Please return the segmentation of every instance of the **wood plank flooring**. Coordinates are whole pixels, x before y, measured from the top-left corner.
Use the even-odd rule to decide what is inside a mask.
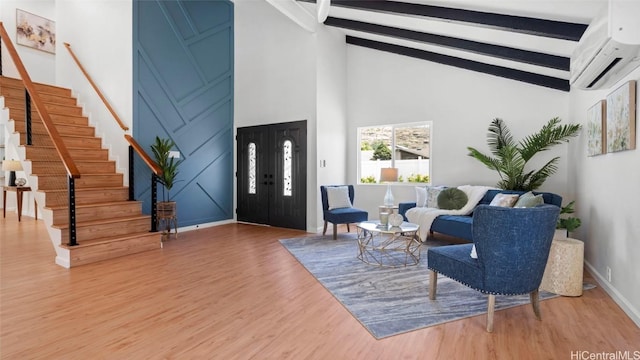
[[[537,321],[529,305],[496,312],[494,334],[485,332],[486,317],[482,315],[376,341],[359,322],[278,243],[278,239],[308,235],[300,231],[241,224],[232,224],[180,233],[178,240],[169,240],[161,249],[65,270],[54,264],[54,253],[43,222],[25,216],[19,224],[15,212],[0,221],[0,359],[394,359],[575,359],[571,352],[584,351],[593,352],[640,351],[640,330],[621,310],[601,288],[587,291],[579,298],[561,297],[541,302],[542,321]]]

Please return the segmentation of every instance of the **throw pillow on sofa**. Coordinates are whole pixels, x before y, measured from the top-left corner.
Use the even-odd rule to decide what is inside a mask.
[[[514,206],[516,208],[525,208],[534,207],[538,205],[544,204],[544,200],[542,194],[536,195],[535,195],[530,191],[526,193],[521,195],[520,196],[518,200]]]
[[[426,188],[427,194],[427,198],[426,207],[431,208],[438,208],[438,200],[437,200],[440,193],[442,191],[447,188],[444,186],[427,186]]]
[[[457,188],[452,187],[442,190],[438,196],[437,200],[438,204],[438,208],[446,210],[458,210],[464,207],[468,201],[468,198],[465,192]]]
[[[519,197],[519,195],[515,194],[509,194],[499,193],[495,195],[490,204],[492,206],[511,207],[515,206],[514,205],[517,201]]]
[[[326,187],[329,210],[341,208],[351,208],[352,206],[349,196],[349,190],[348,186],[337,186],[335,187]]]
[[[425,186],[421,186],[419,187],[415,187],[416,193],[416,207],[425,207],[427,203],[427,190]]]

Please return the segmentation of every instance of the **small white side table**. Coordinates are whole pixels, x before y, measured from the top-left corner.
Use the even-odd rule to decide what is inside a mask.
[[[548,260],[540,287],[541,290],[565,296],[581,296],[583,288],[584,243],[580,240],[569,238],[561,239],[555,238],[552,243]]]

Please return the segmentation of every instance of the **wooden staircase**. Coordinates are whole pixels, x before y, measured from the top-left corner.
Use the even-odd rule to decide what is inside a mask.
[[[39,94],[82,176],[75,180],[76,194],[76,222],[77,246],[65,245],[69,242],[67,173],[37,112],[32,110],[32,145],[26,145],[25,116],[25,90],[21,80],[0,76],[0,96],[4,97],[5,107],[9,109],[9,121],[7,126],[11,134],[7,142],[16,146],[25,172],[29,178],[29,184],[33,190],[57,254],[56,263],[67,268],[139,252],[161,248],[161,234],[149,232],[151,225],[151,216],[142,214],[141,201],[128,201],[128,188],[123,185],[123,174],[117,172],[115,162],[109,159],[108,150],[102,148],[102,139],[95,136],[95,132],[72,96],[70,90],[42,84],[35,84]]]

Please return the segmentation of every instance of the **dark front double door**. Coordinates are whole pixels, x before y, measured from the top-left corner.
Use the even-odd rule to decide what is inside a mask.
[[[306,230],[306,121],[237,128],[237,217],[239,221]]]

